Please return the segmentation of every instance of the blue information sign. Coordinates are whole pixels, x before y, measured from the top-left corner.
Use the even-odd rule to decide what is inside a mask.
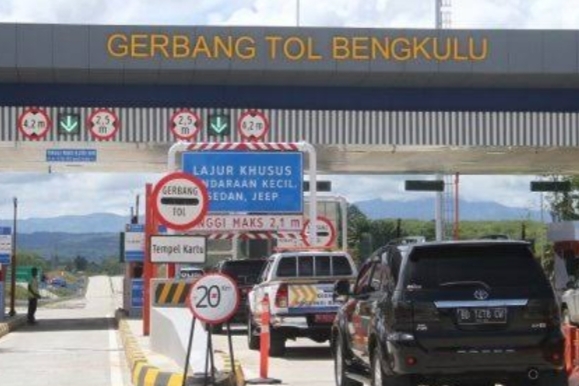
[[[126,229],[125,236],[125,262],[143,262],[144,260],[145,239],[144,226],[143,224],[127,224],[125,228]]]
[[[182,168],[184,172],[194,175],[205,182],[209,196],[209,212],[215,213],[222,212],[283,213],[303,213],[303,154],[296,152],[258,152],[218,151],[216,152],[184,152],[182,158]]]
[[[139,308],[143,307],[144,300],[143,299],[144,287],[144,283],[143,279],[132,279],[131,288],[131,308]]]
[[[11,264],[12,228],[10,227],[0,227],[0,264],[7,265]]]
[[[46,162],[97,162],[97,149],[46,149]]]

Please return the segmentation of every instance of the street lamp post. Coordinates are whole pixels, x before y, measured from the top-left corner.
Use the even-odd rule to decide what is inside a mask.
[[[15,298],[16,276],[16,265],[17,261],[16,254],[16,242],[17,230],[16,226],[17,220],[17,199],[15,196],[13,199],[14,210],[13,223],[12,255],[11,268],[11,287],[10,306],[10,310],[9,315],[12,316],[16,315],[15,306]]]

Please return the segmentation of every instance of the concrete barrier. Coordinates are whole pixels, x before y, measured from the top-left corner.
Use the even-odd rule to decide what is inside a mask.
[[[26,323],[26,316],[23,315],[19,316],[11,317],[7,319],[0,323],[0,338],[6,335],[10,332],[15,330]]]
[[[187,351],[192,321],[192,315],[191,311],[185,308],[163,308],[151,307],[151,347],[153,351],[173,359],[176,363],[184,365]],[[193,373],[198,374],[204,373],[205,369],[205,360],[207,353],[207,345],[208,335],[203,327],[201,322],[197,321],[195,326],[192,349],[189,365]]]

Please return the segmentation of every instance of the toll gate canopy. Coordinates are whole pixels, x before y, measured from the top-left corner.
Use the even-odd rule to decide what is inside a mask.
[[[45,171],[166,171],[168,146],[185,137],[189,141],[240,141],[248,122],[260,122],[268,127],[260,140],[268,142],[309,141],[318,149],[318,170],[329,173],[444,172],[481,173],[576,173],[579,139],[579,32],[544,30],[446,30],[240,27],[106,26],[19,24],[0,24],[0,158],[11,160],[0,164],[0,170]]]

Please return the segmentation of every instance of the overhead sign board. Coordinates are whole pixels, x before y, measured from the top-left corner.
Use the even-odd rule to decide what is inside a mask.
[[[218,324],[223,323],[230,319],[235,313],[239,306],[240,300],[239,292],[236,284],[230,277],[217,273],[203,276],[193,284],[187,301],[188,305],[195,317],[204,322],[211,324]]]
[[[145,238],[144,225],[140,224],[128,224],[126,227],[126,232],[124,238],[124,242],[125,262],[144,262]]]
[[[220,215],[217,214],[208,216],[196,226],[195,230],[218,231],[301,231],[304,225],[304,218],[300,215]]]
[[[182,156],[182,167],[184,172],[203,180],[207,188],[209,196],[209,213],[249,212],[254,213],[303,213],[303,156],[301,152],[273,152],[217,151],[202,151],[200,152],[185,152]]]
[[[0,264],[4,265],[8,265],[11,263],[12,243],[12,229],[9,227],[0,227]]]
[[[46,149],[46,162],[97,162],[97,149]]]
[[[206,238],[201,236],[175,235],[152,235],[150,244],[151,260],[154,263],[205,263],[206,259]]]
[[[58,134],[61,135],[77,135],[80,133],[81,123],[80,114],[76,113],[58,113],[58,118],[57,122]]]
[[[444,191],[444,180],[405,180],[405,191],[431,191],[440,192]]]
[[[156,184],[152,194],[153,209],[158,219],[161,223],[169,228],[177,230],[187,230],[194,227],[203,219],[207,212],[209,201],[207,190],[203,181],[195,177],[185,173],[173,173],[164,177]]]
[[[569,192],[571,189],[571,182],[567,180],[568,181],[530,181],[531,192]]]

